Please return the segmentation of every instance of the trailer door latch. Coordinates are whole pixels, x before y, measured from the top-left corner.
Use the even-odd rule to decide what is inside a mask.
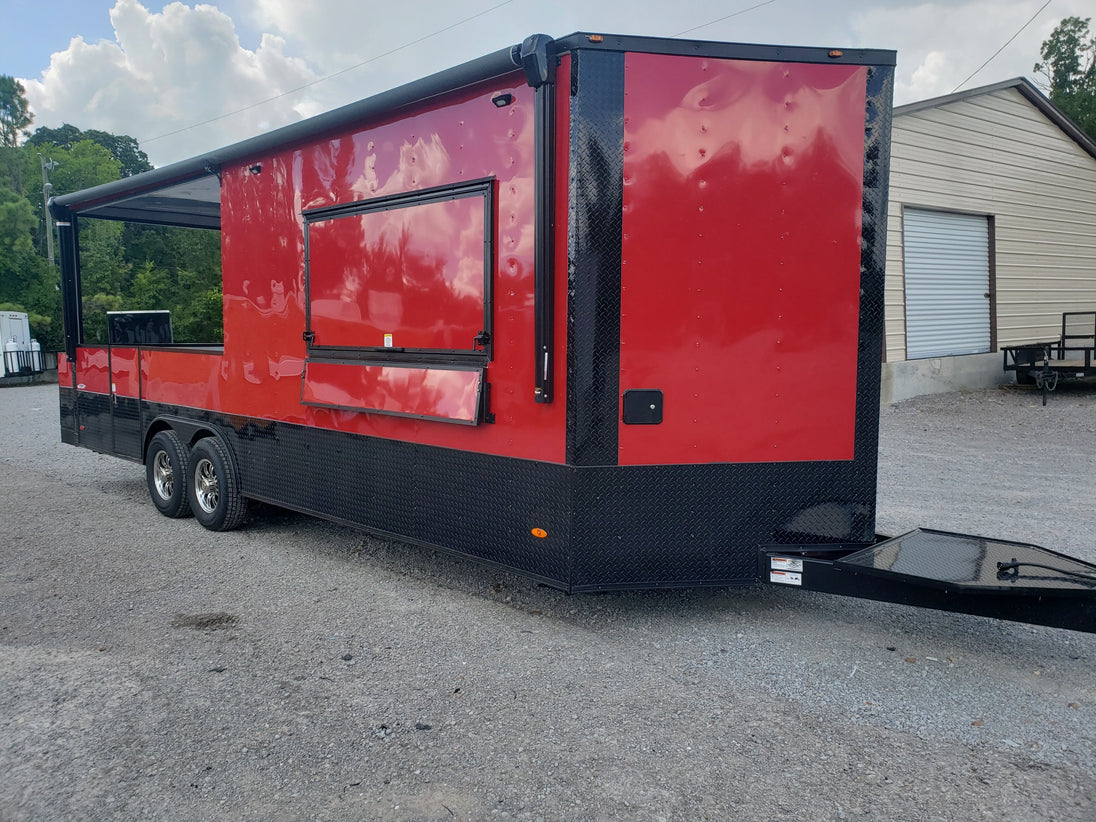
[[[473,348],[476,349],[486,350],[491,341],[491,335],[487,330],[482,330],[473,337]]]
[[[627,425],[657,425],[663,422],[663,391],[656,389],[629,389],[623,393],[623,423]]]
[[[315,331],[305,331],[302,335],[303,341],[308,345],[312,345],[315,340]]]

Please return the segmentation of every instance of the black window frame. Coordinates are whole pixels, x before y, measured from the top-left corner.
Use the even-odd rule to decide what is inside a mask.
[[[497,180],[493,176],[474,180],[304,210],[304,272],[306,357],[310,359],[368,360],[375,364],[404,363],[418,365],[432,365],[461,364],[482,366],[493,359],[493,274],[495,269]],[[311,315],[311,281],[309,228],[312,224],[342,218],[469,198],[479,196],[484,200],[483,327],[470,343],[469,349],[446,349],[370,346],[336,346],[316,344]]]

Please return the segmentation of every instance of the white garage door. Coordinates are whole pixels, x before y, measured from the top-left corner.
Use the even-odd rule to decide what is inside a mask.
[[[907,359],[990,352],[990,325],[989,222],[986,216],[946,213],[906,208],[903,213],[903,232],[906,305],[906,337]]]

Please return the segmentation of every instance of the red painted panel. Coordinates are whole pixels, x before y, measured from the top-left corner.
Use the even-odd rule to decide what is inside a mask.
[[[390,365],[335,363],[314,361],[306,363],[301,402],[350,410],[369,411],[437,418],[472,424],[476,422],[482,378],[481,369],[466,370]]]
[[[460,91],[395,119],[222,169],[222,266],[224,274],[225,352],[218,366],[193,366],[155,354],[148,367],[146,393],[220,411],[488,453],[558,462],[565,458],[565,403],[560,393],[552,404],[537,404],[533,398],[534,130],[533,93],[519,71],[510,77]],[[496,257],[493,274],[494,310],[493,360],[486,367],[495,425],[463,426],[374,414],[348,413],[301,405],[300,394],[305,347],[304,234],[302,210],[488,177],[496,179]],[[566,364],[565,311],[557,311],[556,346],[557,380]],[[490,100],[500,92],[513,94],[513,104],[499,109]],[[249,166],[262,163],[261,174],[250,173]],[[557,288],[557,300],[565,300],[565,288]],[[565,274],[565,254],[558,270]]]
[[[57,356],[58,368],[58,382],[61,387],[71,387],[73,374],[72,364],[65,352],[59,352]]]
[[[126,348],[112,347],[110,351],[111,383],[113,393],[119,396],[136,398],[140,398],[140,385],[138,371],[138,350],[134,348]]]
[[[847,460],[853,458],[858,334],[863,146],[866,69],[852,66],[765,63],[640,54],[626,55],[625,141],[620,389],[660,389],[665,393],[663,424],[619,426],[621,464],[822,460]]]
[[[426,203],[314,222],[308,226],[310,321],[316,344],[326,346],[474,350],[474,337],[484,329],[484,197],[480,195],[449,201]]]
[[[204,409],[226,410],[221,400],[228,372],[228,361],[219,355],[192,351],[182,351],[176,352],[157,349],[142,351],[142,362],[144,399],[153,402]]]
[[[106,348],[97,348],[77,347],[75,368],[78,390],[104,394],[110,394],[110,382],[108,352]]]

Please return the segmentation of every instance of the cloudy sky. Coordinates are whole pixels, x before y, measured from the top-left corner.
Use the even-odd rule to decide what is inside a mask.
[[[1063,17],[1096,15],[1094,0],[718,0],[355,0],[217,0],[206,4],[142,0],[3,0],[0,16],[0,72],[22,79],[38,127],[67,123],[135,136],[157,166],[173,162],[369,95],[512,44],[537,31],[557,37],[579,30],[747,42],[898,49],[896,103],[912,102],[1021,75],[1031,76],[1041,43]]]

